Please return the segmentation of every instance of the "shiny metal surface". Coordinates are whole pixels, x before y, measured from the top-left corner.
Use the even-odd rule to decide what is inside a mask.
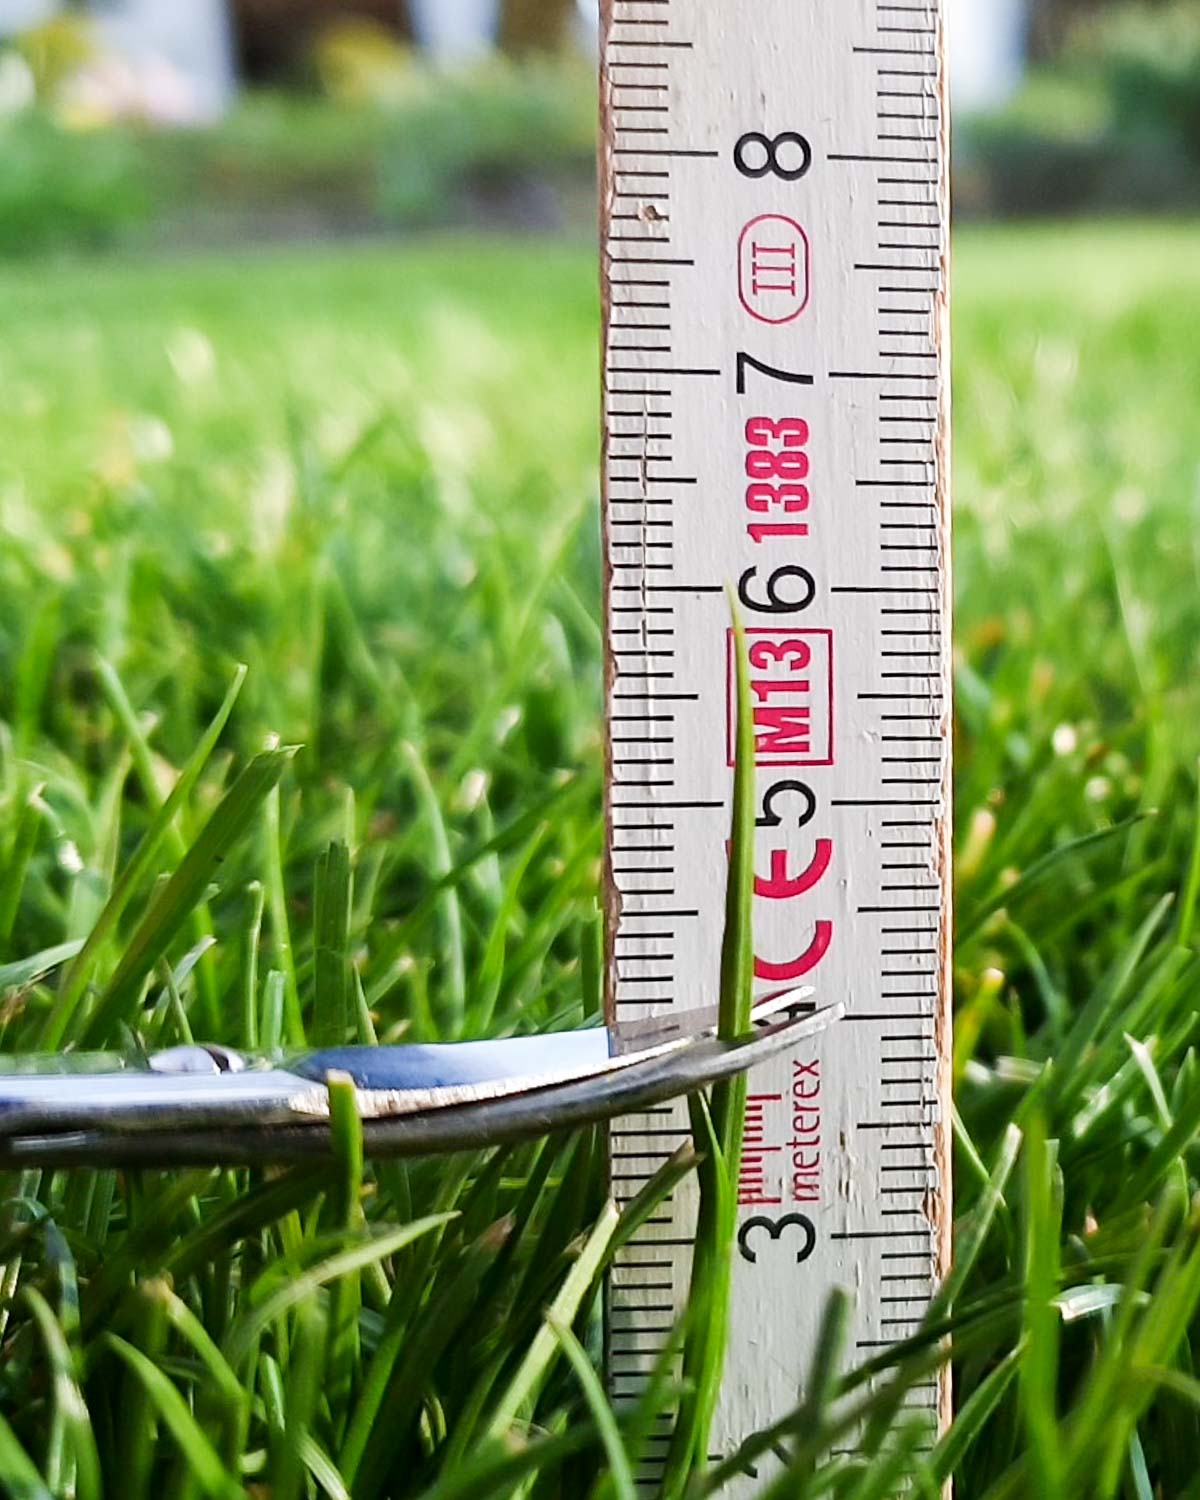
[[[669,1021],[491,1041],[448,1044],[331,1048],[289,1058],[250,1058],[223,1046],[188,1044],[136,1059],[109,1053],[0,1058],[0,1163],[24,1160],[271,1160],[284,1155],[326,1151],[326,1133],[314,1129],[329,1117],[328,1081],[334,1074],[351,1079],[372,1149],[394,1153],[505,1139],[611,1115],[648,1092],[657,1098],[685,1092],[752,1062],[757,1048],[772,1051],[786,1040],[826,1026],[834,1012],[768,1024],[782,1011],[808,1010],[805,990],[775,997],[757,1006],[753,1019],[761,1029],[745,1043],[719,1044],[710,1035],[715,1016],[691,1015],[691,1031]]]
[[[279,1069],[248,1070],[244,1073],[150,1079],[146,1092],[122,1097],[121,1087],[148,1076],[130,1070],[104,1078],[103,1104],[67,1100],[57,1085],[47,1106],[28,1085],[71,1082],[92,1089],[98,1077],[82,1073],[69,1080],[25,1076],[0,1081],[0,1165],[95,1166],[259,1165],[330,1157],[325,1085]],[[723,1043],[710,1036],[687,1038],[604,1064],[587,1072],[522,1080],[495,1078],[479,1084],[420,1090],[358,1090],[366,1151],[374,1157],[412,1156],[486,1147],[586,1125],[688,1093],[746,1069],[828,1027],[842,1015],[841,1005],[765,1027],[741,1042]],[[259,1084],[258,1091],[240,1092],[237,1084]],[[16,1084],[23,1085],[19,1100],[8,1092]],[[166,1081],[177,1088],[155,1093]]]

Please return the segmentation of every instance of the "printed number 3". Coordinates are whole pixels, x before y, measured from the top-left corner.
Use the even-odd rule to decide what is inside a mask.
[[[803,1245],[796,1254],[796,1263],[803,1263],[812,1255],[816,1244],[816,1230],[810,1219],[803,1214],[790,1214],[778,1220],[774,1220],[764,1215],[753,1216],[742,1225],[738,1235],[739,1251],[743,1259],[753,1264],[757,1264],[758,1256],[756,1250],[750,1244],[751,1238],[758,1232],[767,1235],[771,1241],[779,1241],[787,1230],[795,1229],[800,1231],[805,1239]]]

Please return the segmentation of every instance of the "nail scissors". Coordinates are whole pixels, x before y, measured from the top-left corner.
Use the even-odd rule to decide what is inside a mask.
[[[429,1155],[523,1140],[657,1105],[734,1075],[818,1034],[842,1016],[841,1005],[814,1011],[810,990],[793,990],[756,1004],[751,1033],[736,1042],[717,1039],[715,1010],[543,1035],[458,1043],[336,1047],[283,1057],[248,1056],[219,1045],[184,1045],[137,1058],[113,1052],[0,1057],[0,1167],[236,1165],[327,1158],[332,1154],[329,1083],[335,1078],[351,1082],[368,1155],[381,1157]]]

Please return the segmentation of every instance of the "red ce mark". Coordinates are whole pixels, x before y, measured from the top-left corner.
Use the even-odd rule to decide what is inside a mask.
[[[776,849],[771,852],[771,873],[769,877],[755,876],[755,894],[766,899],[780,900],[791,899],[805,894],[816,886],[829,869],[833,854],[833,844],[829,839],[821,838],[816,841],[816,849],[812,860],[807,868],[794,878],[788,874],[788,855],[786,850]]]
[[[787,850],[776,849],[771,852],[771,873],[768,878],[755,876],[755,894],[766,899],[785,900],[802,896],[814,888],[828,871],[833,855],[833,844],[828,838],[817,839],[813,858],[806,869],[796,876],[789,875]],[[807,975],[821,963],[833,940],[833,923],[821,919],[815,925],[814,936],[808,947],[794,959],[781,963],[775,963],[756,957],[754,967],[755,976],[763,980],[783,982],[793,981]]]
[[[832,840],[821,838],[816,841],[816,850],[808,867],[799,876],[789,876],[787,866],[787,850],[778,849],[771,851],[771,874],[767,877],[755,875],[754,894],[765,899],[782,900],[798,897],[813,889],[828,871],[834,854]],[[731,844],[727,841],[727,854],[731,852]]]
[[[787,851],[782,849],[771,850],[771,870],[769,876],[755,875],[754,894],[760,898],[772,900],[789,900],[805,895],[817,885],[829,870],[833,855],[833,842],[825,837],[817,841],[813,858],[803,871],[794,876],[789,873]],[[818,966],[827,953],[833,939],[833,923],[821,919],[816,923],[812,942],[799,956],[787,962],[775,963],[756,957],[754,971],[758,979],[786,982],[803,977]]]
[[[833,937],[833,923],[821,919],[815,925],[814,937],[807,949],[796,958],[782,963],[773,963],[759,958],[755,959],[754,970],[755,976],[760,979],[785,982],[800,978],[809,973],[819,965],[828,951]]]

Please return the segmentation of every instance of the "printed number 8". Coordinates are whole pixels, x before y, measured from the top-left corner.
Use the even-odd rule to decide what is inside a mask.
[[[805,453],[793,450],[772,451],[751,449],[746,455],[745,464],[746,473],[749,478],[760,481],[774,479],[793,481],[805,480],[809,473],[809,460]]]
[[[760,179],[772,174],[785,181],[796,181],[804,177],[810,169],[813,157],[811,145],[805,137],[796,132],[788,131],[771,138],[761,132],[749,132],[741,136],[734,149],[733,158],[737,170],[747,178]],[[780,158],[781,148],[789,145],[799,149],[799,164],[788,166]]]
[[[810,431],[807,421],[797,418],[784,418],[776,420],[760,416],[751,418],[747,421],[745,430],[746,440],[749,446],[768,446],[773,441],[781,442],[784,447],[804,447],[809,443]]]

